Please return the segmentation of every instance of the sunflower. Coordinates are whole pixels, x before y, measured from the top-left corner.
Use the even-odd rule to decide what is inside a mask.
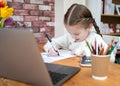
[[[7,19],[8,18],[12,15],[13,15],[13,10],[15,9],[11,8],[8,8],[8,6],[4,6],[6,7],[0,8],[1,13],[0,11],[0,16],[3,18]]]

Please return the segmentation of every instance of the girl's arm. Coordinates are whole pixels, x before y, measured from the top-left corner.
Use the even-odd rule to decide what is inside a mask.
[[[49,41],[44,45],[44,49],[46,52],[48,52],[52,54],[53,53],[53,54],[57,54],[54,52],[54,50],[53,50],[53,46],[55,47],[56,49],[59,49],[61,48],[64,49],[67,48],[67,40],[68,40],[68,35],[63,35],[64,36],[58,37],[58,38],[53,38],[51,43]],[[51,43],[53,44],[51,45]],[[52,46],[52,45],[54,45]]]

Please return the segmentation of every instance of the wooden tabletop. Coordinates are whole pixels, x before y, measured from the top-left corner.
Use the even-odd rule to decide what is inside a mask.
[[[80,67],[81,69],[79,73],[78,73],[69,80],[62,85],[63,86],[120,86],[120,66],[119,64],[111,63],[110,62],[109,68],[108,77],[107,79],[102,81],[98,80],[94,80],[91,76],[91,67],[81,67],[79,61],[80,63],[80,58],[78,57],[75,57],[71,58],[55,62],[53,63],[58,64],[62,64],[70,66]]]
[[[94,80],[91,76],[91,67],[81,67],[80,64],[80,57],[72,57],[74,58],[70,58],[54,62],[54,64],[59,64],[66,65],[70,66],[79,67],[81,68],[80,72],[79,72],[74,76],[63,84],[62,86],[120,86],[120,81],[119,83],[120,79],[120,66],[119,64],[111,63],[110,62],[109,69],[108,77],[107,79],[102,81],[96,80]],[[28,85],[24,83],[19,82],[7,79],[1,78],[0,79],[0,86],[31,86],[29,85]]]

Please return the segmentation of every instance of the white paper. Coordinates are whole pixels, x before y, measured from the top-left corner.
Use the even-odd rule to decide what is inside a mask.
[[[45,52],[41,53],[42,57],[44,62],[49,63],[60,60],[72,57],[76,56],[74,55],[73,54],[72,56],[71,51],[65,50],[60,50],[59,52],[60,56],[53,56],[48,53]]]

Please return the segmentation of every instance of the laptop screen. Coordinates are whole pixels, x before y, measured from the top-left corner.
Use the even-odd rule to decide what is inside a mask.
[[[3,77],[19,81],[24,82],[30,84],[32,84],[36,86],[52,86],[52,83],[46,68],[44,64],[39,51],[38,46],[35,39],[34,38],[33,34],[30,30],[20,29],[11,29],[5,28],[0,30],[0,76]]]

